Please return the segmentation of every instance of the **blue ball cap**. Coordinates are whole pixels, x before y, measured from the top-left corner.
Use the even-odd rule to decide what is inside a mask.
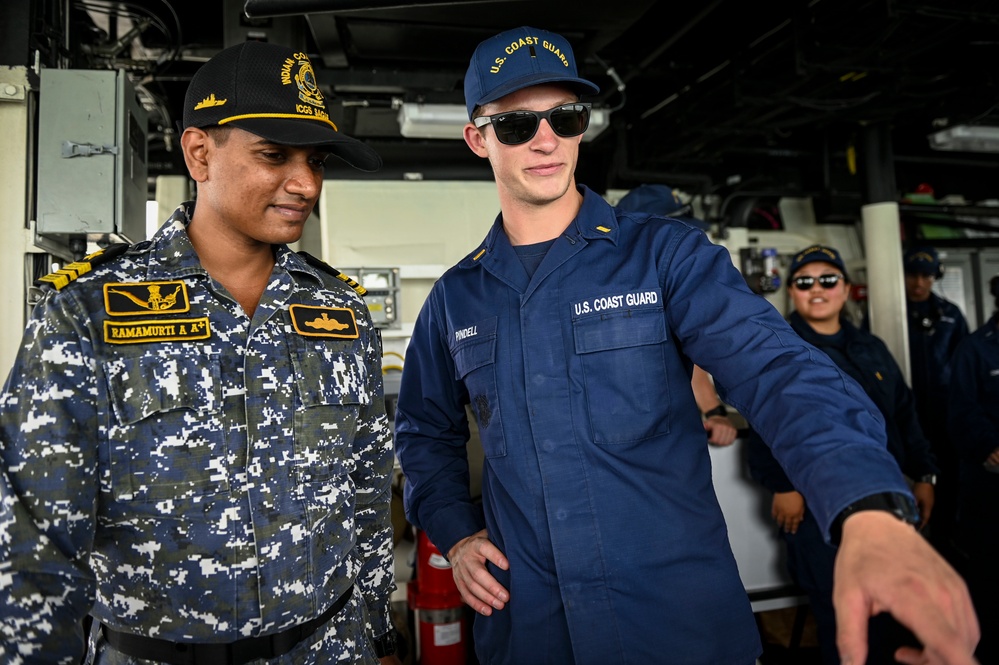
[[[504,96],[530,86],[549,83],[564,84],[582,94],[599,94],[599,87],[589,81],[579,77],[575,58],[571,47],[567,40],[558,34],[525,26],[501,33],[480,43],[472,55],[464,80],[464,92],[467,109],[470,119],[476,107],[497,100]]]
[[[843,260],[839,252],[835,249],[827,246],[819,245],[812,245],[795,254],[788,270],[789,281],[801,267],[809,263],[816,262],[823,262],[836,266],[842,273],[848,282],[850,280]]]
[[[912,273],[932,276],[936,278],[942,277],[942,271],[938,253],[933,247],[915,247],[907,250],[903,257],[903,268],[905,273]]]

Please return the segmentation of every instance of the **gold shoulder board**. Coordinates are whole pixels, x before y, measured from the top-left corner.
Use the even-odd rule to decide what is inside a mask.
[[[302,257],[308,264],[327,273],[332,275],[345,283],[357,292],[362,298],[368,291],[355,280],[314,256],[304,251],[298,251],[298,255]]]
[[[99,250],[78,261],[67,264],[60,269],[36,280],[34,284],[37,287],[48,287],[60,290],[64,288],[70,283],[98,266],[111,260],[124,253],[130,245],[126,243],[115,243],[104,249]]]

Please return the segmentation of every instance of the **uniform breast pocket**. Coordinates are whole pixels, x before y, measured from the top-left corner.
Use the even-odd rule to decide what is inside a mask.
[[[660,306],[642,310],[620,310],[578,319],[573,322],[575,349],[581,360],[589,419],[595,444],[621,444],[669,433],[670,402],[663,345],[667,340],[664,312]]]
[[[106,361],[104,367],[112,413],[109,429],[109,454],[113,495],[118,501],[173,502],[188,501],[229,490],[226,443],[221,394],[221,374],[219,356],[186,350],[172,351],[160,349],[137,356]]]
[[[351,448],[357,429],[361,408],[370,403],[372,397],[368,392],[367,370],[362,358],[352,345],[336,342],[324,342],[314,348],[298,350],[292,354],[296,388],[299,399],[294,418],[294,474],[300,483],[324,483],[334,478],[344,477],[350,472]]]
[[[496,356],[497,337],[495,333],[497,319],[493,318],[479,323],[467,329],[475,331],[475,335],[455,343],[451,350],[456,369],[457,379],[463,382],[469,395],[470,405],[475,417],[484,452],[486,458],[495,458],[505,456],[507,452],[503,428],[501,407],[497,385]]]

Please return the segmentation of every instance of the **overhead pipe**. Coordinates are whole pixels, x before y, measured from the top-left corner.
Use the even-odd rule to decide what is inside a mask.
[[[244,13],[249,18],[265,18],[323,13],[340,13],[431,6],[441,6],[464,5],[494,3],[494,0],[318,0],[245,0]]]
[[[678,184],[695,185],[699,194],[709,193],[713,187],[713,179],[706,174],[676,173],[662,171],[634,169],[628,166],[628,154],[626,130],[619,126],[615,127],[616,143],[609,176],[644,184],[653,183],[667,184],[673,186]]]

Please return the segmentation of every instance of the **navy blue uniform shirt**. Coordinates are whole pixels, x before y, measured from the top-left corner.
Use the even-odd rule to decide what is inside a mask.
[[[999,446],[999,314],[995,314],[977,330],[962,341],[953,357],[953,370],[949,408],[950,434],[959,455],[961,479],[958,520],[969,530],[978,531],[995,547],[999,546],[999,512],[996,501],[999,496],[999,472],[984,466],[988,458]]]
[[[726,401],[748,417],[805,493],[823,530],[849,502],[880,491],[909,491],[885,445],[883,418],[863,392],[822,353],[803,343],[771,305],[749,290],[726,249],[712,244],[701,230],[682,222],[617,210],[583,187],[583,207],[529,278],[498,219],[481,245],[437,281],[419,316],[406,357],[396,419],[397,450],[407,478],[406,514],[445,554],[460,540],[487,526],[490,539],[509,557],[510,571],[490,570],[511,593],[506,608],[475,620],[475,646],[483,665],[539,663],[750,663],[760,652],[758,632],[738,572],[714,489],[704,432],[690,386],[691,361],[711,373]],[[485,455],[481,508],[469,498],[466,404],[477,419]]]

